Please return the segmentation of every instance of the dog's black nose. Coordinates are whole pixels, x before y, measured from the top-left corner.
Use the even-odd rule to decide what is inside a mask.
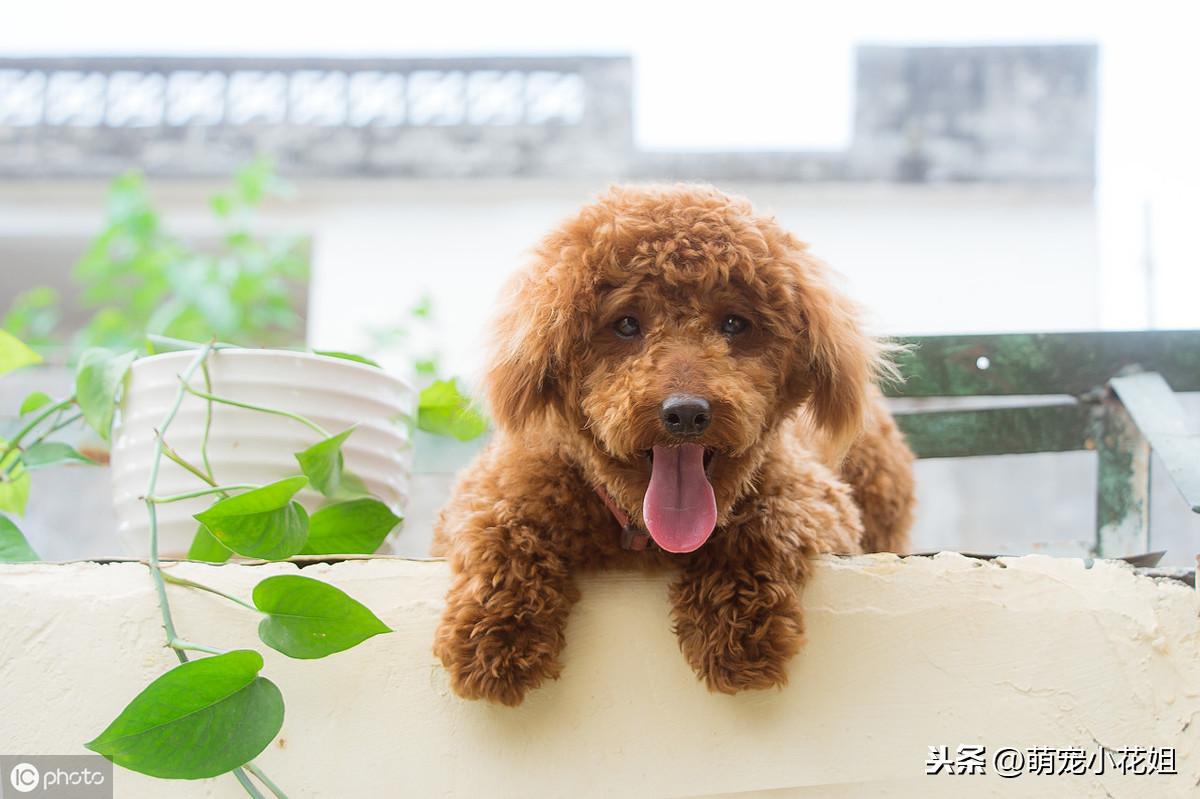
[[[663,401],[660,408],[660,417],[668,432],[674,435],[684,437],[700,435],[710,425],[711,413],[709,404],[703,397],[687,394],[672,394]]]

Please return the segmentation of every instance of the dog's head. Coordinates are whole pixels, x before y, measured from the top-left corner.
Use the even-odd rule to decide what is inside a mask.
[[[831,285],[829,270],[771,218],[757,215],[747,202],[700,185],[615,188],[542,240],[532,264],[517,276],[496,330],[496,346],[486,381],[493,418],[502,430],[531,432],[532,426],[572,449],[592,478],[645,525],[660,547],[678,553],[697,549],[752,484],[774,432],[795,409],[803,408],[827,451],[843,452],[860,432],[870,385],[881,363],[880,347],[860,330],[853,306]]]

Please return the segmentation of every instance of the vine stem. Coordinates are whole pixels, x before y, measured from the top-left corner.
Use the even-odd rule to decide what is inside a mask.
[[[218,486],[177,494],[161,496],[148,495],[142,498],[148,503],[153,504],[165,504],[208,495],[261,488],[262,486],[255,484],[236,484],[234,485]]]
[[[233,770],[234,776],[250,796],[254,799],[266,799],[263,795],[250,780],[243,768],[238,768]]]
[[[82,413],[72,415],[67,419],[59,421],[56,419],[55,423],[32,440],[26,449],[30,448],[39,444],[52,434],[70,425],[82,418]],[[16,465],[19,461],[15,460],[5,468],[4,473],[6,476],[11,474]],[[0,457],[5,456],[16,449],[16,447],[7,447],[0,453]],[[59,409],[60,416],[63,409]]]
[[[75,396],[73,393],[70,397],[48,406],[13,435],[12,439],[0,446],[0,463],[12,452],[19,452],[22,439],[49,417],[60,412],[75,402]],[[6,464],[1,471],[5,477],[12,474],[17,462],[15,460],[10,464]],[[37,441],[41,441],[48,433],[41,436]]]
[[[218,396],[193,388],[184,381],[184,391],[209,401],[255,411],[286,417],[305,425],[325,438],[331,437],[330,433],[315,422],[301,415],[279,409],[256,405]]]
[[[146,339],[159,348],[161,352],[193,351],[206,346],[198,342],[154,334],[147,334]],[[235,344],[213,341],[208,344],[211,350],[236,349],[240,347]]]
[[[279,799],[287,799],[286,794],[268,778],[266,774],[254,763],[250,762],[244,767],[256,777]]]
[[[223,650],[205,645],[199,644],[181,639],[175,639],[169,642],[169,646],[177,651],[197,651],[215,655],[226,654],[227,650]]]
[[[167,444],[164,439],[163,444],[163,454],[169,459],[206,483],[214,488],[218,487],[214,479],[183,459],[177,452]],[[156,437],[161,437],[158,431],[154,431]]]
[[[17,449],[24,437],[51,415],[68,407],[76,401],[73,393],[70,397],[50,405],[19,430],[6,445],[5,451]]]
[[[157,508],[153,498],[164,453],[164,440],[161,434],[156,436],[155,451],[152,459],[148,484],[144,499],[149,517],[149,568],[154,581],[164,627],[169,643],[178,639],[174,625],[159,561],[158,540]],[[157,430],[165,432],[177,414],[185,395],[186,383],[212,351],[212,344],[207,344],[200,350],[180,376],[182,383],[169,409]],[[186,652],[181,649],[174,649],[180,663],[188,662]]]
[[[256,613],[263,613],[258,608],[238,598],[206,585],[189,580],[185,578],[178,577],[164,571],[162,575],[165,581],[172,584],[193,588],[211,593],[224,598]]]
[[[168,644],[175,653],[181,664],[188,662],[187,649],[178,646],[185,643],[177,635],[166,592],[166,583],[159,559],[158,540],[157,507],[153,499],[165,446],[163,436],[158,435],[156,441],[145,498],[149,520],[149,568],[155,587]],[[181,385],[166,415],[157,429],[165,433],[177,414],[188,388],[187,382],[204,363],[216,345],[210,341],[202,347],[180,376]],[[233,775],[253,799],[265,799],[249,779],[242,766],[232,770]],[[266,785],[273,785],[252,762],[247,764]],[[199,645],[188,645],[194,648]],[[277,796],[283,795],[275,791]]]
[[[208,454],[208,446],[213,416],[213,404],[212,400],[206,400],[206,406],[205,423],[200,444],[200,450],[202,463],[210,484],[215,486],[216,482]],[[212,394],[212,383],[207,361],[201,363],[201,370],[205,386],[205,392]]]
[[[32,446],[42,442],[46,438],[56,432],[82,419],[82,413],[77,413],[61,421],[57,422],[51,427],[37,436],[29,445]]]

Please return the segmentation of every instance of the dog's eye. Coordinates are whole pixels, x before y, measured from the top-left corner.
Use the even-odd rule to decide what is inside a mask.
[[[613,325],[613,329],[619,337],[629,339],[637,336],[640,332],[640,326],[638,320],[631,316],[624,316],[617,320]]]
[[[721,323],[720,329],[722,333],[729,336],[733,336],[741,333],[745,331],[749,325],[748,321],[742,317],[730,314],[724,317]]]

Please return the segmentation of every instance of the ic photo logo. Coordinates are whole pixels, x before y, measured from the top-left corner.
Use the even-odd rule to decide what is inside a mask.
[[[36,766],[26,762],[22,762],[13,766],[9,775],[9,781],[13,789],[21,793],[28,793],[37,789],[40,783],[40,773]]]
[[[114,790],[113,785],[112,763],[99,755],[0,755],[0,799],[14,799],[25,796],[41,799],[113,799]]]

